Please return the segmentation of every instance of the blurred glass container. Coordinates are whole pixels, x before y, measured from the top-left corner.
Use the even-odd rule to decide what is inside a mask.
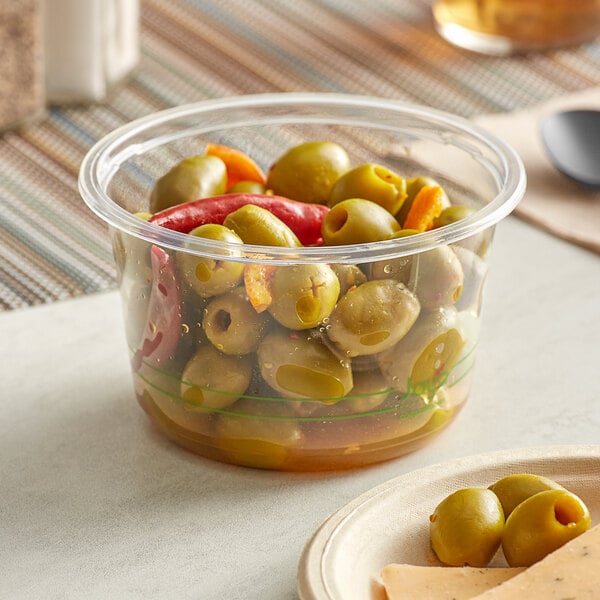
[[[0,132],[25,123],[45,114],[45,95],[44,84],[42,7],[39,0],[22,0],[15,2],[8,0],[0,0],[0,45],[2,58],[0,62]]]
[[[95,102],[102,101],[113,87],[128,76],[139,60],[139,0],[45,0],[45,40],[46,86],[48,102],[55,103]]]
[[[508,55],[514,53],[568,46],[590,41],[600,34],[600,0],[436,0],[433,5],[433,11],[436,27],[441,36],[455,45],[469,50],[492,55]]]

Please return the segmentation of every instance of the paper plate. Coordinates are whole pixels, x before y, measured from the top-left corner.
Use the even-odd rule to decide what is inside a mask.
[[[473,456],[431,466],[397,477],[366,492],[349,503],[324,522],[305,547],[298,567],[298,591],[302,600],[385,600],[385,595],[379,575],[384,566],[393,562],[421,565],[439,564],[429,546],[429,515],[444,497],[461,487],[486,487],[498,479],[511,473],[527,472],[550,477],[581,497],[590,510],[593,524],[600,523],[600,445],[554,446],[518,449]],[[506,564],[500,550],[490,565],[497,566]]]

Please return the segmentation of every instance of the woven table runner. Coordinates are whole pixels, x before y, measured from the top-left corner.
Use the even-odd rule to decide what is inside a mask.
[[[508,58],[478,56],[450,46],[434,32],[429,0],[240,0],[141,0],[141,61],[132,76],[99,105],[50,108],[46,118],[18,131],[6,132],[0,139],[0,309],[10,310],[108,290],[117,286],[106,226],[84,206],[77,191],[77,174],[82,157],[95,141],[120,125],[157,110],[204,99],[242,94],[282,91],[318,91],[372,95],[426,105],[467,117],[520,110],[569,93],[600,86],[600,42],[569,49]]]

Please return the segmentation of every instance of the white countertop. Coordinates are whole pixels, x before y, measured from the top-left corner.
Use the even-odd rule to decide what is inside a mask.
[[[455,422],[427,447],[403,458],[362,470],[323,474],[304,474],[261,471],[212,462],[177,448],[154,431],[133,397],[118,294],[112,293],[0,314],[0,403],[0,597],[12,599],[208,599],[279,600],[296,597],[296,569],[303,546],[323,520],[360,493],[397,475],[450,458],[515,447],[600,443],[600,256],[560,241],[510,216],[498,226],[485,295],[482,331],[474,386],[468,403]]]

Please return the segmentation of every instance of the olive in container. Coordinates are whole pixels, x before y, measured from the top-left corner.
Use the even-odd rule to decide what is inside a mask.
[[[507,144],[467,121],[435,110],[381,99],[348,95],[283,93],[233,97],[176,107],[136,120],[108,134],[89,151],[81,166],[79,185],[84,202],[109,225],[124,313],[124,323],[136,398],[155,426],[174,442],[205,457],[246,466],[284,470],[327,470],[359,467],[394,458],[421,447],[451,423],[467,400],[474,368],[484,286],[495,225],[512,211],[525,192],[525,173],[520,159]],[[147,214],[199,196],[220,196],[230,188],[275,198],[297,196],[300,202],[321,204],[330,220],[322,225],[322,240],[308,242],[295,232],[272,227],[259,209],[247,208],[223,221],[184,233],[161,226]],[[267,176],[264,182],[229,181],[229,173],[212,167],[217,161],[197,158],[214,146],[236,149],[251,157]],[[419,228],[409,216],[422,191],[435,192],[439,208],[432,226]],[[175,189],[176,170],[186,173],[185,185]]]

